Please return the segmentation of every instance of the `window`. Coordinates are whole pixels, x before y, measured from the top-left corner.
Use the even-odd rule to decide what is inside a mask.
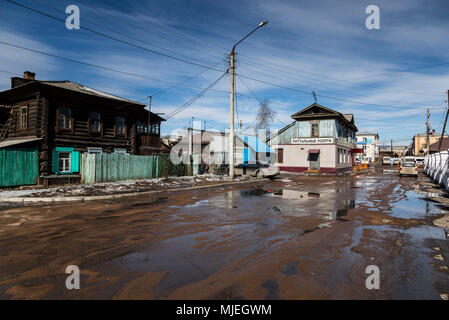
[[[158,123],[154,123],[150,125],[150,134],[155,135],[159,135],[160,129],[160,124]]]
[[[99,154],[103,153],[103,152],[102,148],[90,147],[88,147],[88,153],[95,154]]]
[[[120,117],[116,117],[115,132],[116,135],[125,135],[125,121],[124,117],[118,116]]]
[[[277,152],[278,159],[277,162],[279,163],[283,163],[283,148],[280,148],[276,150]]]
[[[311,126],[311,137],[319,137],[319,123],[312,123]]]
[[[101,117],[100,113],[96,112],[92,112],[90,115],[89,120],[89,131],[92,133],[101,133]]]
[[[64,173],[71,172],[71,152],[58,152],[58,170],[59,172]]]
[[[148,131],[148,126],[144,123],[140,121],[138,121],[137,124],[137,132],[140,133],[147,133]]]
[[[24,129],[25,130],[27,129],[28,121],[28,108],[27,106],[23,106],[21,107],[20,108],[20,129]]]
[[[126,149],[124,149],[114,148],[114,153],[117,154],[127,154]]]
[[[72,127],[71,114],[71,110],[65,107],[62,107],[58,108],[57,117],[58,115],[58,129],[71,129]]]

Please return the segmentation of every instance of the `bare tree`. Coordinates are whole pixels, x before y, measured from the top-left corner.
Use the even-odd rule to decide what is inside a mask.
[[[259,103],[259,108],[256,119],[255,129],[269,129],[270,126],[274,119],[276,115],[276,111],[273,110],[270,105],[270,101],[267,99],[265,99]]]

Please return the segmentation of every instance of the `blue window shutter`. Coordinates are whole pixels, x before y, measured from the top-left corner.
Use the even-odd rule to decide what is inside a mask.
[[[57,173],[58,171],[58,153],[57,151],[53,151],[52,156],[52,171],[53,173]]]
[[[79,152],[77,151],[72,151],[71,156],[71,171],[72,173],[77,172],[79,172]]]

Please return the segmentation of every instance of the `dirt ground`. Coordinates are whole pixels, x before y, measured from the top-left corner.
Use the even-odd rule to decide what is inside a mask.
[[[444,203],[447,194],[441,192],[425,177],[399,177],[396,171],[389,168],[377,168],[356,176],[285,176],[274,181],[263,180],[243,185],[161,193],[154,197],[131,197],[121,200],[11,208],[0,211],[0,298],[5,299],[447,299],[449,292],[449,233],[441,221],[447,221],[449,212]],[[81,271],[80,290],[68,290],[65,285],[67,265],[77,265]],[[367,289],[365,282],[369,275],[365,269],[372,264],[380,269],[380,289]]]

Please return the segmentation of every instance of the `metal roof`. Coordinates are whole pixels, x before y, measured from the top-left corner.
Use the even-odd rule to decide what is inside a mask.
[[[140,105],[145,106],[145,104],[131,100],[119,97],[105,92],[88,87],[77,83],[66,80],[67,81],[40,81],[36,80],[36,82],[51,86],[81,93],[99,97],[104,98],[116,100]]]
[[[30,142],[42,140],[42,138],[30,137],[29,138],[23,139],[6,140],[1,142],[0,143],[0,148],[3,148],[15,145],[22,144]]]

